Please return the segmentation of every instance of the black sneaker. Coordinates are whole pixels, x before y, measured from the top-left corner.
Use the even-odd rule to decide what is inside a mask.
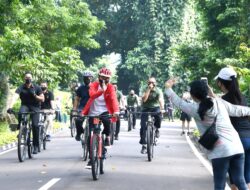
[[[106,147],[110,147],[111,146],[110,139],[109,137],[106,137],[104,145]]]
[[[46,135],[46,141],[51,141],[51,136],[50,135]]]
[[[187,132],[188,137],[190,134],[190,132]]]
[[[143,145],[146,144],[146,140],[144,140],[140,139],[139,143]]]
[[[76,141],[80,141],[80,135],[77,134],[75,137],[75,139]]]
[[[92,168],[92,164],[90,159],[85,167],[87,169],[91,169]]]
[[[180,136],[185,135],[185,131],[182,131],[181,134],[182,135]]]
[[[156,129],[155,133],[155,137],[158,138],[160,137],[160,134],[159,129]]]
[[[147,149],[145,145],[142,145],[141,154],[146,154],[147,153]]]
[[[119,140],[119,138],[117,134],[115,137],[115,140]]]

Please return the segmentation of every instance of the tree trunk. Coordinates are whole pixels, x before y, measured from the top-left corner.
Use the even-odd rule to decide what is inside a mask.
[[[6,114],[7,104],[7,100],[9,92],[9,87],[8,78],[5,74],[1,73],[0,74],[0,121],[6,121]]]

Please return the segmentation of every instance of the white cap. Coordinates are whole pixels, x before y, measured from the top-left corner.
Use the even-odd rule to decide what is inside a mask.
[[[214,79],[216,80],[216,79],[220,78],[224,80],[230,81],[233,79],[230,77],[234,76],[236,79],[237,75],[237,74],[232,68],[228,67],[224,67],[226,68],[222,68],[219,73]]]

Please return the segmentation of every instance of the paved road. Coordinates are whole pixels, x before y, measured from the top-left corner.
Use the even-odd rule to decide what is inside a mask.
[[[180,123],[163,122],[161,131],[161,135],[158,146],[155,149],[155,157],[152,162],[148,162],[146,155],[140,154],[139,135],[139,120],[137,123],[137,129],[131,132],[126,132],[126,122],[122,120],[122,127],[119,141],[116,141],[114,146],[110,149],[105,168],[105,174],[100,176],[99,181],[93,181],[90,170],[83,169],[86,163],[81,160],[81,148],[79,143],[69,136],[69,130],[63,131],[56,135],[48,145],[48,149],[35,156],[32,160],[27,160],[23,163],[18,162],[16,150],[0,155],[0,190],[42,190],[49,189],[44,186],[49,185],[51,190],[81,190],[79,189],[95,190],[99,189],[106,190],[164,190],[168,189],[175,190],[209,190],[213,189],[212,177],[206,169],[195,156],[189,146],[184,136],[180,136]]]

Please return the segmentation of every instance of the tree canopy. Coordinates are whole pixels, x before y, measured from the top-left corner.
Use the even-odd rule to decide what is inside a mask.
[[[11,81],[16,84],[21,82],[24,72],[28,70],[32,72],[37,80],[47,80],[53,84],[64,84],[68,81],[77,77],[77,72],[79,72],[84,68],[84,64],[80,58],[80,54],[76,47],[80,46],[87,49],[94,48],[98,48],[99,44],[95,41],[94,36],[101,31],[104,26],[104,22],[99,20],[91,14],[88,5],[82,1],[63,0],[59,1],[53,0],[14,0],[12,1],[4,0],[0,2],[1,11],[0,16],[0,66],[1,72],[11,77]]]

